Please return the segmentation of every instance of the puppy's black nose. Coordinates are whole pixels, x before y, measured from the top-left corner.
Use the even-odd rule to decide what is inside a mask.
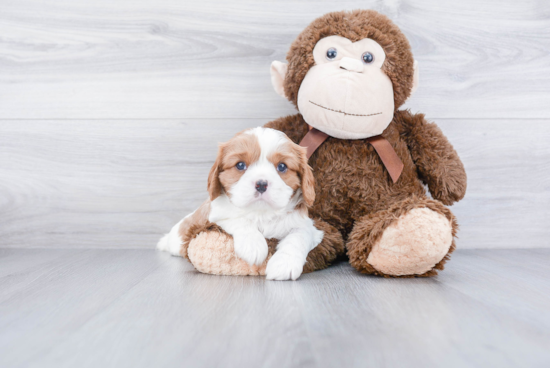
[[[255,188],[259,193],[263,193],[267,190],[268,182],[264,180],[260,180],[255,183]]]

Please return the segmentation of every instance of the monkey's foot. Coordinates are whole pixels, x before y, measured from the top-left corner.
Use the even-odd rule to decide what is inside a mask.
[[[250,275],[265,275],[265,271],[267,263],[274,251],[275,246],[272,241],[268,241],[269,247],[269,254],[265,261],[260,265],[251,265],[236,256],[233,244],[233,238],[225,232],[212,230],[208,230],[200,233],[190,241],[187,253],[189,260],[197,270],[203,273],[222,275],[239,275],[243,276]]]
[[[442,270],[447,257],[455,248],[453,239],[457,226],[453,216],[448,209],[438,202],[428,199],[413,199],[398,204],[388,210],[369,215],[359,221],[355,226],[347,246],[351,264],[361,272],[395,277],[404,276],[432,276],[437,274],[437,269]]]

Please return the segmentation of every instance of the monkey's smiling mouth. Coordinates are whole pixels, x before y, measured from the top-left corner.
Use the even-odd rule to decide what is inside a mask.
[[[317,106],[327,110],[335,112],[345,114],[343,115],[356,116],[372,116],[382,114],[382,112],[370,114],[353,114],[342,111],[329,108],[316,103],[310,100],[309,101],[310,103]]]

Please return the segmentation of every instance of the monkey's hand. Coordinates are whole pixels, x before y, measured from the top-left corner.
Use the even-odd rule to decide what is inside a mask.
[[[427,185],[432,197],[447,205],[451,205],[464,197],[467,185],[467,179],[464,167],[458,155],[450,143],[437,125],[426,121],[423,114],[414,115],[407,111],[398,111],[395,115],[395,120],[401,132],[401,136],[406,140],[413,159],[416,165],[420,179]]]

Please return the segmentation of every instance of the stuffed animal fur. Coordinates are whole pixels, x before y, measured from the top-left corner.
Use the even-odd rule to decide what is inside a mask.
[[[384,90],[373,96],[375,100],[389,91],[391,111],[381,135],[391,146],[403,164],[402,172],[395,183],[378,153],[368,139],[346,139],[346,128],[329,136],[310,157],[309,164],[313,169],[316,185],[316,199],[309,212],[317,228],[324,231],[324,238],[320,245],[309,253],[303,272],[309,272],[325,268],[337,260],[348,258],[351,265],[362,273],[391,277],[434,276],[441,270],[455,248],[454,240],[458,227],[455,217],[447,207],[464,197],[466,189],[466,172],[456,152],[438,127],[426,120],[423,114],[415,114],[399,109],[418,84],[418,72],[408,41],[398,27],[385,16],[370,10],[330,13],[315,20],[296,38],[287,55],[288,64],[274,63],[272,67],[272,79],[276,91],[295,105],[302,113],[277,119],[265,126],[283,131],[298,144],[317,123],[315,116],[327,119],[336,114],[354,115],[343,110],[323,108],[331,112],[316,111],[310,114],[308,110],[318,108],[299,101],[304,90],[306,76],[310,79],[314,65],[325,62],[316,55],[316,45],[328,37],[340,36],[334,39],[349,50],[363,42],[370,47],[381,47],[383,63],[379,68],[388,79],[377,79]],[[251,266],[234,255],[231,237],[213,223],[204,223],[186,235],[181,252],[200,272],[231,275],[263,275],[268,258],[262,266]],[[345,99],[355,99],[351,106],[357,109],[368,109],[369,102],[351,94]],[[359,66],[349,58],[347,65],[341,60],[340,68],[351,71]],[[276,240],[269,240],[270,256],[276,246]],[[366,64],[371,62],[373,58],[365,53],[362,57]],[[327,59],[336,53],[328,50]],[[425,186],[433,198],[427,197]],[[361,78],[371,75],[364,71]]]

